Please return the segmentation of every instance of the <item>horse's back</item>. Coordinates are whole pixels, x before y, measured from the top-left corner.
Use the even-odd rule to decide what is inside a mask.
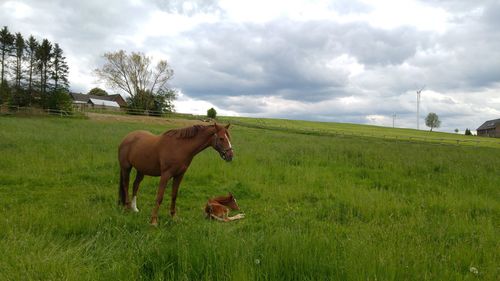
[[[132,166],[144,173],[148,175],[158,175],[159,171],[157,144],[159,137],[147,131],[141,130],[130,132],[124,139],[123,139],[119,147],[119,161],[122,167]]]
[[[134,131],[126,135],[122,141],[119,147],[119,152],[123,152],[124,151],[139,148],[137,147],[150,146],[151,148],[151,144],[156,143],[158,136],[155,135],[147,131],[141,130],[137,130],[139,131]]]

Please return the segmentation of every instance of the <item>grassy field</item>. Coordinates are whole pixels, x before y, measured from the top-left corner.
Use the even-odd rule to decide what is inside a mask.
[[[438,145],[422,142],[398,142],[381,138],[309,135],[277,130],[268,130],[235,125],[232,130],[235,159],[227,164],[211,149],[202,152],[193,162],[181,186],[177,202],[178,217],[175,221],[168,217],[168,200],[162,205],[159,228],[147,225],[159,178],[146,178],[143,182],[138,201],[140,213],[125,212],[116,206],[118,181],[117,144],[131,130],[144,129],[160,133],[183,122],[155,123],[53,118],[30,118],[0,117],[0,280],[498,280],[500,253],[499,233],[500,209],[500,149],[477,146]],[[233,191],[247,218],[227,224],[204,220],[203,207],[207,198]],[[314,129],[324,123],[303,123]],[[286,120],[282,127],[290,127]]]
[[[262,118],[228,117],[223,117],[226,121],[248,127],[263,128],[281,131],[292,131],[298,133],[320,135],[352,137],[368,137],[378,139],[389,139],[401,141],[422,142],[437,144],[448,144],[500,148],[500,139],[486,138],[439,132],[431,132],[426,129],[422,130],[418,130],[402,128],[393,128],[369,125],[364,125],[344,123],[320,122],[316,122],[296,120],[289,120]]]

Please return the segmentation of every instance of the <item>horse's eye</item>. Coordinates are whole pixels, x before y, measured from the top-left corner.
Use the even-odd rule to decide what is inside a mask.
[[[219,138],[220,141],[224,141],[224,138],[222,137]]]

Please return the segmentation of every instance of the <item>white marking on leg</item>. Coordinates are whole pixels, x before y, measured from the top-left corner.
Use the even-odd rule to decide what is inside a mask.
[[[136,196],[133,196],[131,204],[131,207],[134,212],[139,212],[139,209],[137,207]]]

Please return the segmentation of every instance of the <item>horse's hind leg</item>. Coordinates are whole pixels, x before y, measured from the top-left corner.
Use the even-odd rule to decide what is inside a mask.
[[[121,168],[120,177],[120,183],[121,187],[120,192],[120,198],[121,204],[125,206],[126,208],[130,208],[129,189],[129,181],[131,169],[131,167],[127,168]]]
[[[133,185],[133,191],[131,205],[131,209],[136,212],[139,212],[139,210],[137,207],[137,195],[139,188],[140,184],[144,177],[144,174],[138,171],[137,172]]]

